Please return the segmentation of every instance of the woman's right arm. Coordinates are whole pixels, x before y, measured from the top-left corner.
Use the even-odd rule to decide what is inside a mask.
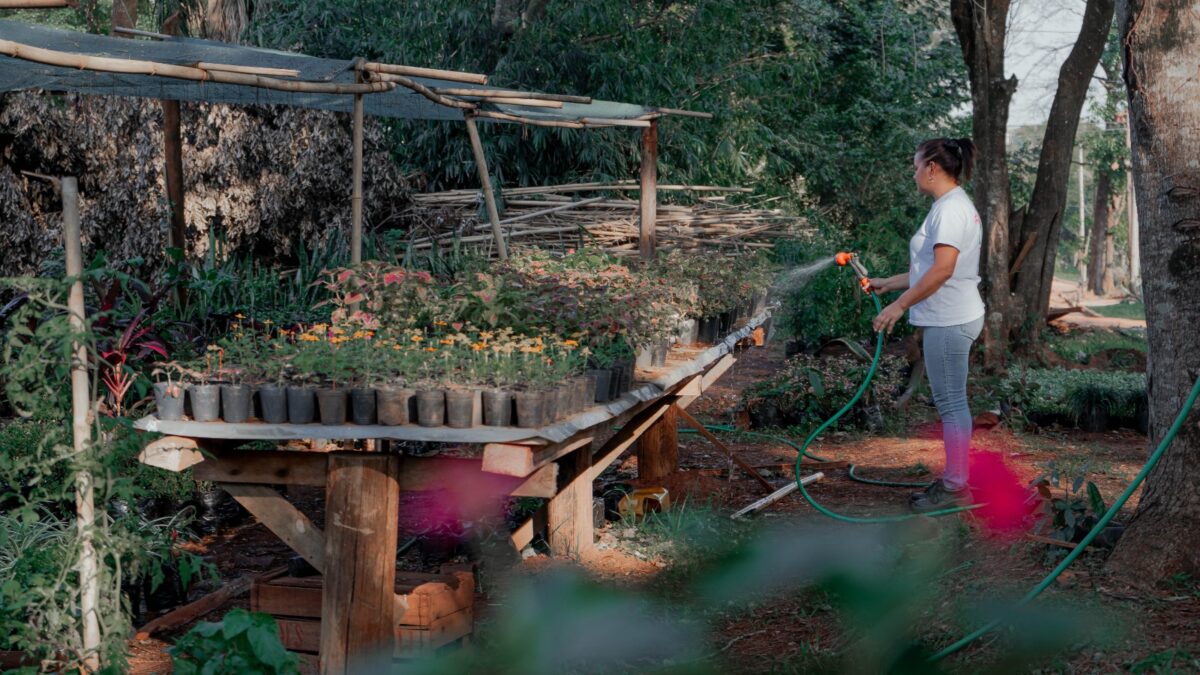
[[[881,293],[908,289],[910,287],[909,280],[909,273],[904,273],[885,278],[873,278],[869,280],[871,289],[877,293]]]

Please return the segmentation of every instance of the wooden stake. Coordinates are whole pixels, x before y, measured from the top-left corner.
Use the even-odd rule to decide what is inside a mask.
[[[94,672],[100,669],[100,626],[98,612],[99,593],[98,564],[94,541],[94,489],[92,476],[88,468],[80,468],[76,474],[77,529],[80,542],[79,570],[80,584],[80,607],[85,668]],[[68,298],[69,322],[72,331],[83,333],[85,324],[85,308],[82,275],[82,243],[80,227],[78,181],[73,177],[62,177],[61,184],[64,225],[64,242],[67,277],[73,279]],[[91,440],[89,417],[90,399],[86,346],[79,341],[72,345],[71,378],[73,450],[83,463],[89,453]]]
[[[473,152],[482,189],[489,220],[492,226],[492,233],[496,244],[499,259],[504,260],[508,259],[508,252],[501,225],[484,153],[475,119],[473,114],[465,114],[464,117]]]
[[[684,409],[678,408],[678,415],[689,425],[725,454],[770,493],[776,488],[769,482],[752,466],[722,442]]]
[[[639,251],[643,261],[652,261],[655,255],[655,231],[657,203],[656,196],[657,170],[657,122],[651,122],[642,134],[641,143],[640,210]]]
[[[361,263],[362,253],[363,159],[364,102],[362,94],[357,94],[354,99],[353,116],[353,124],[352,215],[351,248],[351,265],[357,265]]]
[[[798,484],[794,479],[787,484],[769,495],[734,513],[731,517],[735,519],[754,514],[781,499],[785,496],[798,489]],[[817,472],[801,479],[801,483],[808,485],[824,478],[823,472]]]

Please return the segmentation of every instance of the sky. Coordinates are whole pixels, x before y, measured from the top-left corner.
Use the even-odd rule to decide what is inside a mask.
[[[1048,117],[1060,67],[1067,57],[1078,35],[1082,22],[1085,0],[1015,0],[1010,18],[1005,58],[1007,74],[1018,77],[1018,85],[1010,107],[1009,127],[1044,123]],[[1082,115],[1090,119],[1089,108],[1102,92],[1100,85],[1094,81]]]

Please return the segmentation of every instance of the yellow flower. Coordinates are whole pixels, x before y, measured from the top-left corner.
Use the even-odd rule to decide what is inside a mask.
[[[328,324],[323,323],[319,323],[313,325],[311,329],[314,332],[325,332],[328,328]]]
[[[317,336],[307,333],[298,336],[300,340],[308,342],[316,342],[321,340]]]
[[[267,326],[273,325],[273,321],[269,319],[265,319],[262,323]]]
[[[448,322],[438,320],[433,322],[433,325],[440,327],[448,326]]]
[[[422,342],[424,338],[420,335],[415,334],[411,336],[411,340],[416,343]]]
[[[571,339],[567,339],[569,340],[564,340],[562,344],[567,347],[575,347],[579,344],[577,340]]]
[[[453,345],[455,342],[455,340],[450,338],[446,338],[439,341],[441,345]]]
[[[398,351],[403,349],[402,345],[396,344],[392,347],[393,350],[397,350]]]
[[[486,348],[486,344],[482,342],[472,343],[472,349],[477,352],[482,350]]]

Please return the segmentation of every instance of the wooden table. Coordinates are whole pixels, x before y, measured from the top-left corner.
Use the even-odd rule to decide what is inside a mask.
[[[145,447],[139,458],[143,463],[176,472],[191,468],[196,479],[215,482],[324,576],[320,646],[322,674],[361,672],[373,655],[391,657],[395,606],[395,570],[400,490],[446,490],[457,499],[470,499],[482,493],[545,498],[549,503],[512,533],[512,544],[521,551],[543,530],[554,555],[575,556],[593,546],[593,480],[639,440],[639,470],[643,477],[664,475],[677,469],[676,419],[735,363],[734,347],[770,317],[770,310],[751,318],[719,344],[709,348],[672,350],[667,369],[638,372],[639,386],[616,401],[594,407],[548,427],[533,429],[481,427],[466,429],[371,426],[335,426],[169,422],[147,417],[135,423],[137,428],[166,434]],[[377,439],[374,451],[243,450],[237,447],[249,440],[322,439]],[[324,533],[271,486],[277,484],[319,486],[326,489]],[[482,452],[475,458],[419,457],[399,454],[390,440],[410,440],[482,445]],[[596,442],[617,425],[621,429],[601,443]]]

